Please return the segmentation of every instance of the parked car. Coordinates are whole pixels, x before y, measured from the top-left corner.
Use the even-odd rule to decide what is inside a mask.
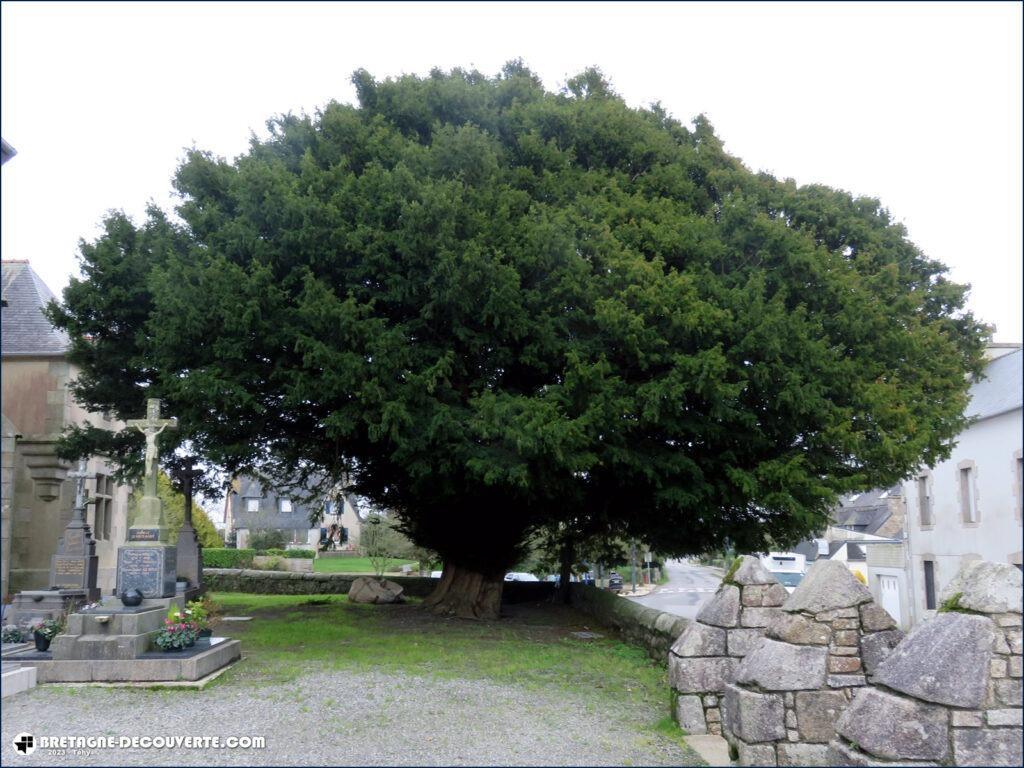
[[[623,578],[616,572],[613,571],[609,574],[607,590],[614,592],[618,592],[622,590],[623,586]]]
[[[801,582],[804,575],[803,573],[787,572],[773,572],[773,574],[777,580],[785,587],[788,592],[792,593],[795,589],[797,585]]]
[[[540,580],[535,575],[525,572],[510,572],[505,574],[504,581],[514,581],[537,582]]]

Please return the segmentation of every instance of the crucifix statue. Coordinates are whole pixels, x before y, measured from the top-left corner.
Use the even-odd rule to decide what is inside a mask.
[[[72,521],[85,523],[85,511],[88,501],[85,492],[85,481],[89,479],[95,479],[96,475],[87,472],[87,462],[85,458],[79,459],[77,470],[67,472],[67,477],[76,480],[76,490]]]
[[[126,422],[128,426],[136,428],[146,436],[147,445],[145,459],[144,497],[157,497],[158,456],[157,438],[166,428],[177,429],[177,419],[160,419],[161,400],[151,397],[147,402],[147,419],[133,419]]]

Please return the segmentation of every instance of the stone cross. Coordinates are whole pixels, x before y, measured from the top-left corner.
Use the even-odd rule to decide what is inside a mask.
[[[76,490],[75,503],[73,511],[73,519],[79,521],[84,521],[85,517],[85,508],[87,503],[87,499],[85,493],[85,481],[89,479],[95,479],[97,474],[91,474],[87,472],[87,460],[82,457],[79,461],[77,470],[67,472],[67,477],[76,481]]]
[[[166,428],[177,429],[177,420],[173,418],[169,419],[160,419],[161,400],[151,397],[147,402],[147,419],[135,419],[126,421],[128,426],[136,428],[146,436],[147,446],[145,457],[144,497],[157,497],[158,456],[157,438]]]
[[[185,499],[184,508],[184,526],[192,527],[193,495],[193,480],[204,475],[203,470],[192,466],[194,460],[188,459],[184,467],[176,472],[175,475],[182,485],[183,494]]]

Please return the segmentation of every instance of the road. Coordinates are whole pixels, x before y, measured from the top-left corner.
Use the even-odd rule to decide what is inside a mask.
[[[721,582],[722,574],[720,570],[692,564],[679,560],[670,560],[665,563],[669,579],[668,583],[655,588],[653,592],[644,596],[629,598],[643,605],[662,611],[693,619],[703,603],[713,595]]]

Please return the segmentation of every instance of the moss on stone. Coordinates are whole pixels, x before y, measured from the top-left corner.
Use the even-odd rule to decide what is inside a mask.
[[[960,592],[956,592],[944,601],[937,609],[937,613],[955,612],[959,613],[979,615],[986,615],[982,612],[964,607],[959,603],[964,593]]]
[[[723,583],[732,584],[734,583],[733,578],[736,572],[742,563],[742,557],[736,557],[723,577]]]

